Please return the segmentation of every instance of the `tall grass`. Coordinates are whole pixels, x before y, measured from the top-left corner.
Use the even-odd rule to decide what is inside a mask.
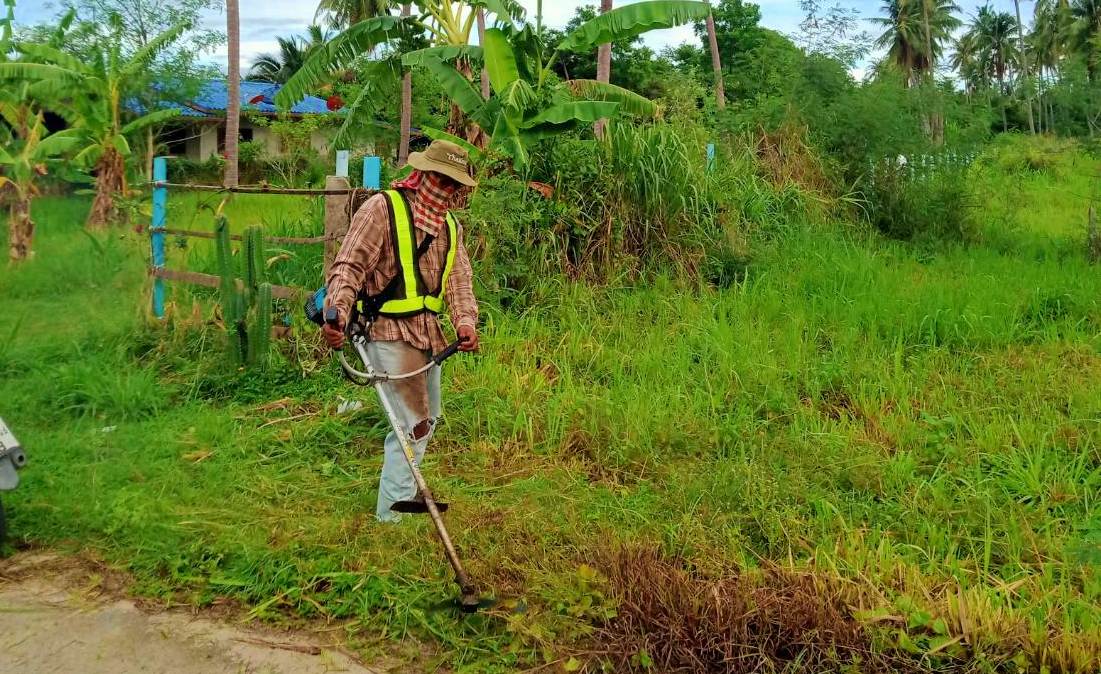
[[[748,657],[775,671],[1038,671],[1095,672],[1101,665],[1101,587],[1097,582],[1101,464],[1101,283],[1069,225],[1007,231],[1000,242],[915,246],[821,223],[811,226],[755,175],[714,177],[761,193],[767,218],[752,228],[753,254],[724,288],[661,276],[591,285],[529,272],[522,290],[485,292],[483,354],[448,361],[443,425],[424,465],[433,486],[453,504],[448,523],[473,575],[504,601],[499,608],[464,621],[431,608],[454,589],[423,520],[383,529],[370,521],[385,421],[373,404],[344,417],[335,413],[336,396],[351,396],[306,331],[262,374],[227,373],[212,329],[178,311],[173,328],[143,325],[143,240],[90,240],[79,233],[79,204],[43,199],[40,256],[22,269],[0,269],[0,412],[25,442],[31,462],[20,490],[4,497],[24,542],[88,548],[133,573],[139,592],[201,605],[233,597],[255,618],[338,620],[367,654],[411,636],[434,644],[399,653],[415,667],[502,673],[552,663],[625,670],[739,671],[721,655]],[[484,279],[525,247],[562,245],[534,225],[554,203],[507,186],[466,217]],[[1045,222],[1075,210],[1061,201],[1038,199],[1056,184],[1040,175],[1022,182],[1018,223]],[[727,217],[751,218],[732,196]],[[501,207],[499,230],[487,205]],[[533,234],[511,243],[505,232]]]

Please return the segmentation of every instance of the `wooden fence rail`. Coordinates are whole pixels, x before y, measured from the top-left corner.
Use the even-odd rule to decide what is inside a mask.
[[[244,194],[265,194],[299,196],[325,196],[325,235],[311,237],[265,237],[266,242],[289,245],[325,244],[326,269],[346,232],[349,224],[349,206],[354,189],[350,187],[347,176],[348,151],[338,151],[337,156],[337,176],[327,177],[325,189],[305,189],[275,188],[264,185],[227,188],[221,186],[172,183],[167,180],[167,157],[154,158],[152,189],[152,220],[150,228],[151,258],[150,274],[153,278],[152,308],[155,317],[163,319],[165,315],[165,280],[209,287],[220,287],[220,276],[184,270],[166,269],[165,237],[169,235],[187,238],[216,239],[215,233],[167,227],[167,203],[169,190],[222,192]],[[363,189],[378,190],[381,178],[381,160],[377,157],[365,157],[363,167]],[[301,298],[308,290],[285,286],[272,286],[273,298],[286,299]],[[241,241],[243,237],[239,235],[230,235],[231,240]]]

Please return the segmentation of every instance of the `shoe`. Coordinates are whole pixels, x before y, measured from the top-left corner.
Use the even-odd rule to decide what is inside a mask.
[[[397,513],[414,514],[423,514],[428,513],[428,509],[422,494],[418,492],[414,498],[410,500],[397,501],[391,506],[390,510]],[[438,501],[434,501],[438,511],[442,513],[448,510],[449,504]]]

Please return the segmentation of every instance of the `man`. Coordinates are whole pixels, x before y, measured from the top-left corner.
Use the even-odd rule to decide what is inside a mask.
[[[365,313],[379,313],[371,330],[368,354],[377,370],[398,375],[425,365],[433,353],[441,351],[447,345],[438,317],[446,303],[450,319],[461,342],[460,350],[470,352],[478,349],[478,308],[472,285],[472,270],[462,237],[462,228],[447,212],[461,186],[474,187],[467,151],[448,141],[434,141],[424,153],[413,152],[408,159],[414,170],[406,179],[392,183],[392,189],[372,196],[357,210],[327,278],[326,306],[339,313],[339,328],[324,326],[326,342],[334,349],[343,347],[345,325],[357,298],[362,299]],[[440,369],[432,368],[423,376],[387,383],[399,418],[413,443],[418,465],[422,459],[440,413]],[[398,521],[402,515],[390,509],[396,502],[407,513],[411,502],[423,504],[395,432],[387,436],[376,511],[377,518],[384,522]]]

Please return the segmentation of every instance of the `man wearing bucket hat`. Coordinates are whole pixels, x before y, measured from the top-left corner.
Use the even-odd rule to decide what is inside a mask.
[[[408,159],[413,171],[407,178],[393,183],[390,189],[371,196],[356,212],[327,278],[326,307],[338,310],[339,326],[324,326],[325,339],[333,349],[343,347],[344,327],[357,300],[364,302],[364,311],[374,317],[368,348],[372,362],[384,373],[410,372],[428,363],[433,353],[440,353],[447,344],[438,317],[445,307],[465,352],[478,349],[478,305],[473,292],[471,264],[463,242],[463,229],[448,211],[461,187],[476,186],[467,151],[457,144],[437,139],[423,152],[412,153]],[[403,426],[410,432],[419,465],[440,414],[440,368],[431,368],[425,375],[387,383]],[[402,515],[391,511],[391,505],[421,502],[398,439],[392,430],[384,442],[385,452],[375,516],[381,521],[397,521]]]

